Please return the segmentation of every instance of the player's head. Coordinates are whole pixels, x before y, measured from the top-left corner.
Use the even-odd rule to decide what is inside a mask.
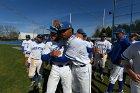
[[[137,40],[137,37],[140,36],[136,33],[132,33],[130,37],[131,42],[132,41]]]
[[[73,30],[72,25],[68,22],[62,22],[60,25],[60,27],[59,32],[63,39],[67,39],[73,34]]]
[[[48,29],[50,32],[50,38],[53,42],[54,41],[58,40],[58,29],[56,27],[52,26],[50,26],[50,29]]]
[[[36,40],[38,43],[44,42],[43,41],[43,37],[45,37],[41,34],[38,34]]]
[[[116,31],[116,36],[117,38],[121,38],[125,37],[125,31],[126,33],[125,29],[119,28],[121,29],[118,29],[117,33]]]
[[[30,35],[26,35],[26,40],[30,40]]]
[[[106,33],[101,33],[100,38],[101,36],[101,41],[104,41],[106,39],[107,35]]]
[[[76,35],[82,39],[84,40],[86,38],[86,34],[82,28],[79,28],[77,31]]]

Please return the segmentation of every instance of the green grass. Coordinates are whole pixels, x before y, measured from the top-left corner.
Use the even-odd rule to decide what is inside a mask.
[[[27,75],[26,68],[24,64],[24,57],[21,51],[11,48],[14,46],[10,45],[0,45],[0,93],[28,93],[28,88],[30,87],[28,87],[30,83],[29,79]]]
[[[24,57],[21,51],[19,50],[13,49],[14,45],[0,45],[0,93],[29,93],[30,90],[29,89],[30,81],[28,77],[28,75],[26,71],[26,68],[24,64]],[[101,81],[99,77],[99,73],[97,76],[97,77],[92,79],[92,93],[104,93],[102,92],[106,91],[107,87],[109,83],[108,77],[105,75],[104,78],[105,78],[104,82]],[[130,91],[129,87],[125,85],[124,88],[124,92],[126,93],[130,93]],[[114,92],[116,92],[118,88],[117,83],[116,83],[115,87]],[[129,84],[129,79],[127,79],[127,84]],[[105,70],[105,73],[107,72],[107,67]]]
[[[109,83],[109,78],[107,76],[107,67],[106,65],[104,77],[104,81],[103,82],[100,80],[100,76],[99,72],[95,78],[92,74],[93,78],[92,76],[93,79],[92,80],[92,89],[93,93],[103,93],[107,90]],[[130,93],[129,83],[130,81],[127,75],[126,83],[128,84],[124,85],[124,92],[126,93]],[[118,82],[116,82],[115,87],[113,91],[113,93],[118,93]]]

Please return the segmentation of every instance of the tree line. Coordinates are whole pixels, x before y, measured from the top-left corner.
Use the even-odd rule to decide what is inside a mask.
[[[18,40],[19,32],[16,27],[9,25],[0,25],[0,40]]]
[[[127,34],[133,33],[137,33],[140,34],[140,20],[136,20],[133,24],[129,25],[131,24],[127,25],[129,24],[120,24],[116,26],[114,26],[114,32],[117,32],[118,29],[121,28],[125,29]],[[110,37],[112,36],[112,27],[108,26],[109,27],[103,28],[97,27],[95,33],[91,36],[94,37],[99,37],[101,33],[107,33],[107,36]]]

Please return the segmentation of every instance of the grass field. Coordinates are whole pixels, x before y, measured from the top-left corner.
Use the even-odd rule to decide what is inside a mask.
[[[0,45],[0,93],[35,93],[30,91],[32,90],[29,89],[30,81],[27,74],[25,65],[24,64],[24,57],[21,51],[13,48],[11,48],[16,46],[14,45]],[[107,88],[109,81],[108,83],[108,79],[106,75],[104,76],[105,80],[103,83],[99,78],[99,74],[98,73],[97,77],[92,79],[92,93],[103,93]],[[124,88],[124,92],[126,93],[130,93],[129,87],[125,85]],[[116,82],[116,85],[114,91],[115,92],[116,92],[118,87]],[[127,78],[127,84],[129,84],[129,80]],[[107,72],[107,69],[104,71]]]

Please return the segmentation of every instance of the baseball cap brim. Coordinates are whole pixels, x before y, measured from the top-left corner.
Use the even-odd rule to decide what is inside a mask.
[[[54,33],[58,33],[57,32],[56,30],[48,29],[47,30]]]

